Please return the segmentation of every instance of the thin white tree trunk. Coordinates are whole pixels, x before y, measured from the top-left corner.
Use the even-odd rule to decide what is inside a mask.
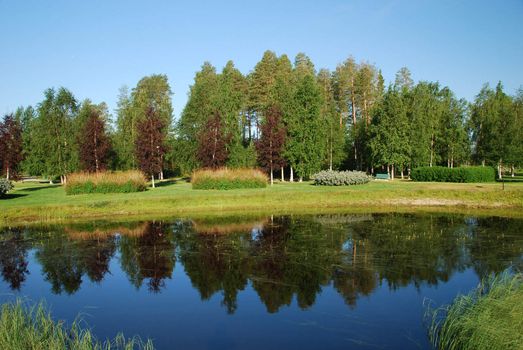
[[[284,168],[282,165],[281,170],[281,182],[282,182],[286,181],[284,179]]]
[[[155,173],[151,174],[152,182],[152,188],[155,188],[155,181],[154,174]]]
[[[273,167],[271,163],[270,172],[270,183],[272,187],[273,184]]]
[[[294,180],[293,168],[291,165],[290,170],[290,182],[293,182]]]
[[[391,168],[391,179],[394,180],[394,166],[392,163]]]
[[[7,171],[6,174],[6,179],[9,180],[10,178],[10,170],[8,166],[6,170]]]

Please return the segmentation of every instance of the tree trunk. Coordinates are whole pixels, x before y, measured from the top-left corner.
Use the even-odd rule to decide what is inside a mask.
[[[271,163],[270,170],[270,183],[272,187],[273,184],[273,167]]]
[[[162,181],[164,180],[164,174],[162,169],[159,174],[159,180]]]
[[[10,180],[10,173],[9,169],[10,170],[8,166],[6,169],[6,179],[9,180]]]
[[[303,182],[303,176],[302,178],[300,175],[299,180],[300,183]]]
[[[391,167],[391,180],[394,180],[394,164],[392,164]]]
[[[152,184],[152,188],[155,188],[155,181],[154,174],[155,173],[151,174]]]
[[[498,166],[498,177],[501,181],[502,177],[502,160],[500,159]]]
[[[284,182],[284,168],[282,165],[281,170],[281,182]]]
[[[290,166],[290,180],[288,181],[292,182],[294,181],[294,177],[293,168],[294,167]]]
[[[401,178],[403,181],[404,177],[404,169],[402,165],[401,169],[401,173],[400,171],[401,175]]]
[[[511,167],[511,177],[514,177],[515,175],[515,168],[513,164]]]

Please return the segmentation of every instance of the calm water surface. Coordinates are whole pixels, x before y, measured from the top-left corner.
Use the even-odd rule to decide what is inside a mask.
[[[523,269],[523,220],[456,216],[379,214],[375,215],[338,215],[183,220],[143,222],[129,224],[99,223],[33,228],[11,228],[0,231],[0,301],[4,302],[22,296],[35,301],[45,299],[55,318],[70,322],[80,314],[100,338],[113,337],[118,332],[152,339],[158,349],[429,349],[423,316],[427,299],[436,305],[449,302],[459,293],[466,293],[476,286],[480,278],[508,269]]]

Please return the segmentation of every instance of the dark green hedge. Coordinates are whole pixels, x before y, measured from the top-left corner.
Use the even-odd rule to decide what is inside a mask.
[[[430,182],[453,182],[464,183],[487,182],[494,182],[496,177],[496,169],[491,167],[475,166],[477,167],[464,167],[452,168],[436,166],[434,167],[421,167],[413,169],[411,173],[411,179],[415,181]]]

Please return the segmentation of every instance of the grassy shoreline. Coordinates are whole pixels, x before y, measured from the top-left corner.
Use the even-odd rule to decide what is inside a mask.
[[[91,194],[68,196],[60,185],[18,183],[8,197],[0,200],[0,226],[39,223],[75,222],[91,220],[139,220],[181,217],[207,217],[212,216],[331,213],[408,212],[447,212],[480,215],[523,217],[523,183],[505,184],[505,191],[499,183],[479,184],[432,183],[421,183],[405,181],[375,181],[365,185],[338,187],[313,186],[309,183],[278,183],[263,189],[243,189],[223,191],[215,190],[192,190],[190,184],[182,180],[160,183],[158,188],[136,193],[108,194]]]

